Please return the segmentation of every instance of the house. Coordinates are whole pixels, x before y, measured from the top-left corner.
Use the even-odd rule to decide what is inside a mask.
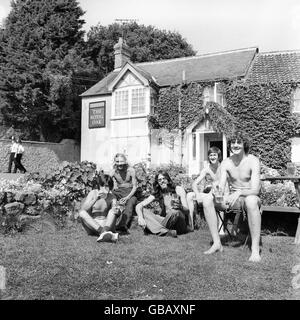
[[[289,81],[300,83],[300,52],[284,52],[260,53],[256,47],[153,62],[135,63],[130,62],[130,50],[121,37],[114,47],[115,61],[114,70],[103,79],[82,94],[81,159],[95,162],[100,167],[105,170],[111,170],[114,155],[119,152],[126,153],[131,164],[143,161],[155,165],[165,164],[171,162],[180,164],[188,168],[189,174],[197,174],[206,163],[206,156],[208,148],[212,146],[218,146],[223,152],[223,158],[227,157],[227,143],[226,134],[214,131],[208,120],[194,121],[182,133],[151,129],[148,122],[148,116],[153,113],[161,89],[178,85],[184,82],[188,83],[193,82],[210,84],[204,88],[203,95],[204,103],[213,101],[222,106],[227,105],[219,85],[222,81],[231,80],[243,80],[250,83],[261,83],[280,80]],[[292,160],[300,160],[300,138],[294,138],[292,144]],[[294,111],[300,113],[300,90],[296,89],[294,95]]]

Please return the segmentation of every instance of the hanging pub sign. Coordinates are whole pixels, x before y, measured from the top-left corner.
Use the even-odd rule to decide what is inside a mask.
[[[101,128],[105,127],[105,101],[101,101],[99,102],[94,102],[89,104],[89,128]]]

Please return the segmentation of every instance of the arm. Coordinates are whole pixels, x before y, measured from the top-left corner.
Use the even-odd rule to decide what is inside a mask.
[[[188,209],[189,211],[186,197],[186,193],[183,187],[179,186],[176,186],[176,192],[177,194],[180,198],[181,203],[184,211],[188,211]]]
[[[187,202],[186,193],[186,192],[183,187],[179,186],[176,186],[176,192],[180,199],[182,206],[182,210],[184,213],[184,214],[188,215],[189,221],[189,225],[192,229],[193,227],[193,216],[190,215],[189,213],[190,213]]]
[[[196,179],[193,183],[192,186],[192,188],[196,196],[197,197],[200,193],[198,189],[198,185],[204,178],[207,172],[207,170],[206,169],[202,169],[199,176]]]
[[[227,161],[226,159],[224,160],[223,161],[220,166],[220,176],[219,185],[220,189],[224,191],[227,183]]]
[[[144,207],[151,203],[155,198],[153,195],[150,195],[150,196],[141,202],[136,206],[136,211],[138,218],[138,224],[142,227],[146,227],[146,223],[143,216],[143,207]]]

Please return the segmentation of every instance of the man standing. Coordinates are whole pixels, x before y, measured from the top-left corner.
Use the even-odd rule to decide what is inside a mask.
[[[218,209],[239,208],[247,213],[250,232],[252,241],[251,246],[251,255],[248,261],[258,262],[261,260],[259,247],[261,227],[261,223],[260,200],[258,196],[260,191],[260,161],[256,156],[249,154],[249,144],[247,140],[241,132],[235,131],[229,140],[229,145],[232,155],[221,163],[221,168],[219,190],[223,191],[227,180],[230,190],[229,194],[225,194],[221,202],[217,204],[214,196],[209,195],[203,199],[204,212],[213,240],[213,244],[211,248],[204,253],[209,254],[223,250],[218,232],[218,225],[215,207]]]
[[[113,192],[117,199],[119,205],[122,209],[122,213],[121,217],[117,223],[116,228],[118,230],[127,234],[130,227],[133,213],[138,199],[134,196],[137,188],[137,183],[136,176],[134,168],[128,166],[127,159],[125,155],[121,153],[117,153],[114,158],[114,168],[111,173],[114,183],[114,190]]]
[[[15,164],[15,159],[17,151],[17,148],[18,146],[16,142],[16,139],[13,135],[11,138],[11,143],[9,159],[8,170],[8,171],[6,172],[11,173],[12,165],[14,162]]]

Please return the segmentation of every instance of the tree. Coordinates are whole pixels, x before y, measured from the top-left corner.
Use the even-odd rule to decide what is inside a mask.
[[[24,133],[24,138],[45,141],[58,141],[62,138],[79,137],[80,129],[80,99],[78,95],[83,92],[82,73],[88,74],[87,80],[90,80],[93,69],[90,61],[81,57],[84,44],[82,27],[85,22],[81,18],[84,13],[75,0],[14,0],[11,4],[12,8],[4,24],[4,28],[1,33],[0,54],[0,81],[1,111],[6,123],[22,129]]]
[[[98,68],[100,72],[103,76],[114,69],[114,52],[113,47],[121,36],[125,39],[128,46],[132,49],[131,60],[133,62],[143,62],[175,58],[188,56],[192,56],[196,54],[191,45],[186,42],[178,32],[172,32],[158,29],[153,26],[140,25],[135,22],[131,23],[125,24],[114,23],[106,27],[99,24],[91,28],[87,35],[87,43],[86,56],[90,57]]]

